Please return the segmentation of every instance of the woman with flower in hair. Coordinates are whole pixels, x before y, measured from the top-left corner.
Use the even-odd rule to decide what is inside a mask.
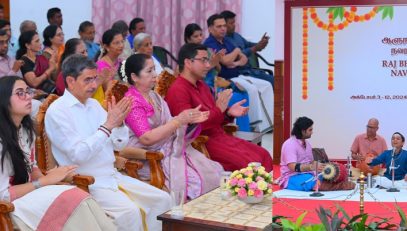
[[[205,155],[193,148],[190,143],[199,135],[201,129],[199,123],[208,120],[209,113],[199,111],[200,107],[185,110],[176,117],[172,117],[165,101],[156,93],[152,89],[156,82],[157,76],[152,58],[145,54],[132,54],[125,62],[120,72],[124,78],[131,86],[125,96],[132,98],[132,108],[125,121],[131,131],[128,147],[138,147],[149,150],[162,152],[165,156],[161,163],[163,168],[166,179],[166,185],[169,190],[184,190],[185,196],[191,199],[195,198],[213,189],[219,185],[220,173],[224,168],[218,163],[206,158]],[[149,173],[148,163],[146,161],[144,167],[139,173],[140,177],[147,178]],[[131,156],[124,156],[130,159]]]

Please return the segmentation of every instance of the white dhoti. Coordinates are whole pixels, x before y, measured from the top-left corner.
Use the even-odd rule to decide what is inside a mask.
[[[389,188],[393,187],[392,184],[392,180],[388,179],[387,177],[381,176],[376,176],[372,178],[376,181],[375,182],[374,187],[379,186],[381,186],[388,189]],[[395,180],[394,183],[394,187],[398,189],[406,189],[407,187],[407,180],[406,182],[403,178],[402,180]]]
[[[249,96],[249,118],[251,123],[258,121],[262,121],[256,125],[256,131],[262,132],[271,128],[272,126],[272,121],[274,114],[274,93],[272,85],[267,81],[252,77],[248,76],[240,75],[237,77],[230,80],[237,83],[243,87],[247,92]]]
[[[157,231],[162,230],[162,226],[161,222],[157,220],[157,216],[169,210],[170,208],[170,198],[169,194],[150,185],[133,178],[119,174],[118,175],[118,185],[124,190],[116,190],[100,188],[91,188],[90,193],[100,205],[110,216],[114,218],[114,222],[120,231],[122,230],[135,231],[143,230],[143,219],[141,209],[145,212],[147,226],[149,231]]]

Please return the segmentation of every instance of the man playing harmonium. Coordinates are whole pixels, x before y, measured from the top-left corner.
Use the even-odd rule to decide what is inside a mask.
[[[306,117],[300,117],[294,123],[290,138],[283,143],[281,154],[281,176],[278,180],[280,187],[293,190],[306,191],[316,190],[316,183],[315,176],[317,165],[315,163],[311,145],[307,140],[310,138],[313,132],[313,121]],[[347,173],[346,169],[343,165],[336,163],[330,163],[326,164],[319,164],[317,171],[322,172],[321,183],[318,189],[322,191],[345,190],[349,190],[354,189],[355,183],[347,181]]]
[[[372,175],[377,175],[382,167],[378,165],[373,168],[369,168],[365,161],[366,158],[373,158],[377,156],[387,150],[387,145],[385,139],[379,135],[377,133],[379,126],[379,121],[375,118],[371,118],[368,122],[366,129],[366,133],[363,133],[356,136],[352,145],[351,150],[352,155],[352,159],[357,160],[356,169],[353,169],[352,173],[354,177],[359,176],[361,170],[366,174],[368,173],[372,173]]]

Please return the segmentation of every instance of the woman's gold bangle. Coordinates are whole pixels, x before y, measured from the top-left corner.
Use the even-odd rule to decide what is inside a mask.
[[[176,119],[174,119],[170,121],[173,122],[175,126],[177,129],[181,127],[181,126],[180,122]]]

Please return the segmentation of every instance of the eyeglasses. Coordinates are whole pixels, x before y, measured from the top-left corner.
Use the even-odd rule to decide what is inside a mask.
[[[209,58],[205,57],[201,57],[203,58],[191,58],[191,60],[198,60],[205,64],[209,63]]]
[[[28,96],[32,98],[34,96],[35,92],[35,90],[30,88],[25,91],[22,90],[20,91],[15,92],[14,94],[18,96],[17,97],[21,100],[23,100],[27,99],[27,95]]]
[[[98,77],[96,76],[94,77],[89,77],[85,79],[84,78],[84,83],[87,85],[97,81]]]
[[[370,129],[377,129],[379,127],[375,127],[367,125],[366,127]]]

